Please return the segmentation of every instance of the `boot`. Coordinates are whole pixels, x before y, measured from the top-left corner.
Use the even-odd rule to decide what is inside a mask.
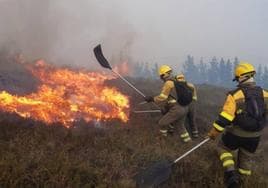
[[[227,188],[239,188],[240,186],[239,176],[237,172],[234,170],[230,170],[232,171],[225,171],[224,176],[224,180]]]
[[[164,129],[160,129],[159,132],[160,132],[162,136],[167,137],[168,133],[168,130]]]
[[[185,132],[184,133],[180,135],[180,137],[184,143],[190,142],[192,140],[188,132],[187,131]]]
[[[198,131],[192,131],[192,137],[194,138],[198,138],[199,136],[199,135]]]
[[[170,124],[168,127],[167,132],[168,134],[173,135],[175,128],[174,126]]]

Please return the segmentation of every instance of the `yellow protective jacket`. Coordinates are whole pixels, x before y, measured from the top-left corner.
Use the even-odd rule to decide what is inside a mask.
[[[232,124],[237,112],[240,108],[241,106],[245,104],[245,97],[241,89],[237,89],[228,93],[226,100],[223,106],[223,108],[218,118],[214,123],[213,125],[217,130],[221,132],[225,130],[234,134],[238,136],[245,137],[256,137],[261,136],[260,131],[254,132],[245,131],[238,126],[235,126]],[[266,108],[266,115],[268,112],[268,92],[265,90],[263,90],[263,94],[265,102]],[[249,83],[244,83],[247,84],[255,85],[254,81]]]
[[[186,82],[188,87],[191,88],[192,92],[193,90],[193,100],[196,101],[197,101],[197,91],[195,86],[194,85],[194,84],[187,82]]]
[[[176,92],[174,82],[173,80],[166,80],[164,84],[160,93],[160,94],[154,97],[154,102],[157,104],[166,103],[170,104],[172,103],[176,103]]]
[[[177,97],[176,91],[175,87],[174,82],[176,78],[173,78],[166,81],[165,82],[159,95],[154,97],[154,102],[158,104],[162,103],[163,102],[167,102],[168,104],[175,103],[176,103]],[[193,100],[197,101],[197,92],[195,86],[191,83],[187,82],[187,86],[191,89],[192,89],[193,93]]]

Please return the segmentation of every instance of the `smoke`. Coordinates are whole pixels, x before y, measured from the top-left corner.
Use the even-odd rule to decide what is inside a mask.
[[[49,57],[50,52],[57,39],[58,32],[57,27],[57,18],[52,18],[53,11],[50,6],[50,0],[46,1],[36,1],[32,0],[16,1],[11,0],[9,1],[1,1],[0,12],[0,26],[1,24],[0,39],[1,43],[5,45],[10,45],[10,47],[16,48],[27,55],[34,58],[41,57]]]
[[[79,1],[63,0],[59,1],[47,0],[2,0],[0,3],[0,47],[6,46],[24,54],[29,59],[45,58],[54,63],[63,64],[70,64],[88,67],[96,63],[92,53],[93,47],[99,43],[103,44],[104,50],[108,57],[114,61],[120,61],[122,58],[127,59],[131,49],[136,33],[134,28],[124,20],[120,11],[120,4],[115,2],[111,3],[97,0],[87,1]]]
[[[236,57],[255,63],[267,64],[268,56],[265,50],[268,48],[267,37],[268,28],[266,23],[268,18],[267,9],[268,3],[264,1],[236,0],[238,1],[229,0],[217,2],[210,0],[197,1],[193,0],[169,0],[165,1],[157,0],[137,0],[133,1],[127,0],[11,0],[0,0],[0,46],[8,44],[17,48],[29,58],[45,58],[55,63],[76,65],[88,67],[98,66],[92,52],[93,47],[101,42],[105,55],[114,63],[132,59],[136,61],[153,63],[157,62],[179,66],[190,53],[198,60],[202,56],[206,62],[214,56],[232,59]]]

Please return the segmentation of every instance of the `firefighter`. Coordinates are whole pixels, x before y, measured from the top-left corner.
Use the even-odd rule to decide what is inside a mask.
[[[189,123],[191,133],[193,138],[198,138],[199,135],[197,126],[195,120],[196,109],[197,95],[196,86],[195,88],[194,84],[190,83],[185,80],[185,76],[183,74],[179,74],[178,76],[177,74],[177,80],[181,82],[185,82],[190,89],[191,89],[193,94],[192,101],[189,106],[189,110],[188,111],[187,116]]]
[[[266,123],[266,119],[268,111],[268,92],[256,85],[254,81],[255,69],[250,63],[244,62],[240,62],[236,67],[234,72],[235,76],[234,81],[238,82],[237,88],[234,90],[229,92],[223,107],[222,111],[219,115],[218,119],[214,122],[212,129],[209,131],[208,135],[211,139],[215,139],[220,133],[223,133],[218,143],[219,149],[219,157],[225,170],[224,177],[225,183],[228,188],[239,187],[242,179],[246,179],[252,174],[251,167],[251,161],[259,144],[262,130]],[[233,151],[237,151],[237,162],[235,162]]]
[[[181,138],[183,142],[187,142],[191,141],[191,138],[184,125],[185,120],[187,112],[188,112],[188,106],[183,106],[178,103],[176,99],[176,91],[175,87],[174,82],[176,78],[173,76],[171,67],[170,67],[166,65],[162,65],[159,69],[158,72],[161,80],[163,80],[164,84],[162,88],[161,93],[157,96],[153,97],[151,96],[147,96],[145,97],[145,101],[150,102],[154,102],[160,107],[163,114],[163,116],[159,121],[158,123],[160,127],[160,133],[162,133],[165,137],[169,132],[173,132],[173,127],[177,127]]]

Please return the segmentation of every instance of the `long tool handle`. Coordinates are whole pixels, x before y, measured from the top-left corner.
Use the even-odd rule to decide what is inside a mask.
[[[141,102],[140,101],[139,105],[143,105],[148,103],[145,101]]]
[[[138,93],[143,97],[145,97],[145,94],[143,93],[139,90],[127,80],[117,72],[113,70],[111,66],[107,60],[104,56],[102,50],[101,46],[100,44],[96,46],[93,51],[94,51],[95,56],[100,65],[105,68],[109,69],[126,83]],[[155,103],[153,104],[157,107],[158,107]]]
[[[210,140],[210,138],[207,138],[200,143],[194,147],[190,150],[188,151],[184,154],[175,160],[173,163],[176,163],[185,157],[198,148]]]
[[[126,83],[138,93],[142,96],[145,97],[145,94],[144,94],[133,85],[127,80],[117,72],[111,69],[112,72],[118,76],[124,81],[126,82],[124,83]],[[155,103],[153,103],[155,107],[159,108],[159,106]]]
[[[138,93],[142,96],[145,97],[145,94],[144,94],[133,85],[131,83],[118,73],[115,71],[113,70],[111,71],[117,75],[131,87]]]
[[[161,113],[161,111],[159,110],[135,110],[134,113]]]

